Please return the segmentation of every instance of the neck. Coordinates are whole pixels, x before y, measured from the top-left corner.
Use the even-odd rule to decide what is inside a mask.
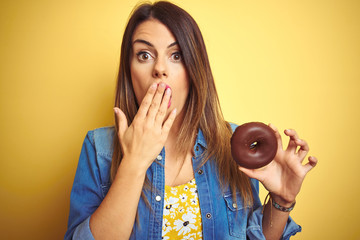
[[[186,112],[184,110],[180,112],[175,119],[173,124],[171,128],[167,139],[165,145],[165,149],[166,147],[167,151],[173,151],[179,153],[180,153],[179,150],[184,153],[184,149],[181,150],[178,148],[185,145],[182,143],[179,144],[182,146],[177,146],[178,142],[177,142],[180,136],[180,130],[183,124]],[[191,151],[191,149],[190,145],[194,146],[191,143],[189,146],[189,151]]]
[[[186,144],[178,144],[178,140],[180,135],[180,130],[182,126],[185,114],[185,111],[181,111],[174,121],[165,144],[166,155],[165,166],[165,184],[169,186],[175,186],[183,184],[188,182],[194,178],[192,163],[192,151],[191,151],[193,144],[188,145]],[[183,147],[189,148],[184,151]]]
[[[167,146],[169,142],[172,146],[172,143],[175,144],[177,139],[178,138],[181,126],[182,126],[185,115],[184,110],[180,111],[182,112],[179,112],[174,121],[169,133],[167,141],[166,140]]]

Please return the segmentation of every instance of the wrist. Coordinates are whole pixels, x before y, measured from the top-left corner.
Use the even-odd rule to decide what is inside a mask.
[[[273,200],[274,201],[281,206],[286,207],[284,208],[288,208],[292,206],[296,201],[295,199],[287,199],[272,193],[270,193],[271,197]]]
[[[277,210],[287,213],[291,212],[293,210],[296,203],[296,201],[287,201],[280,197],[275,195],[274,197],[271,193],[269,193],[272,207],[273,207]]]
[[[144,169],[146,168],[140,166],[140,164],[135,164],[135,161],[131,159],[124,156],[118,168],[118,170],[117,172],[122,175],[128,175],[134,178],[143,178],[146,174],[147,169]]]

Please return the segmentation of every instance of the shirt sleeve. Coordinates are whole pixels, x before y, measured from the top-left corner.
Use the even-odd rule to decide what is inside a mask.
[[[95,152],[93,132],[89,131],[84,141],[81,152],[70,197],[70,210],[68,223],[68,227],[64,240],[77,239],[94,239],[91,232],[89,224],[90,218],[92,214],[98,207],[103,199],[100,184],[99,168],[96,159],[96,152]]]
[[[251,179],[252,186],[254,199],[254,210],[252,214],[250,216],[248,220],[247,234],[247,238],[251,240],[254,239],[265,240],[265,236],[263,235],[262,226],[262,220],[263,216],[262,211],[263,206],[261,204],[259,197],[259,183],[256,179]],[[289,238],[302,230],[301,226],[296,224],[290,216],[289,217],[287,223],[285,227],[282,235],[281,240],[288,240]]]

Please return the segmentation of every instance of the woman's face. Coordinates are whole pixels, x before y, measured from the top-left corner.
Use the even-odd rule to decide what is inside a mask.
[[[149,87],[154,83],[165,83],[172,91],[171,103],[168,109],[168,113],[170,113],[172,109],[177,108],[178,113],[182,112],[189,92],[189,82],[186,70],[182,60],[181,50],[175,38],[166,26],[154,18],[142,23],[135,29],[132,40],[133,51],[131,52],[130,65],[131,77],[137,101],[140,105]]]

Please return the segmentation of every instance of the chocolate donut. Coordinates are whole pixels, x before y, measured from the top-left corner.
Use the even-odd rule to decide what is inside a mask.
[[[231,151],[233,158],[238,165],[250,169],[254,169],[262,167],[270,163],[274,158],[276,154],[278,145],[276,137],[274,131],[268,126],[263,123],[259,122],[249,122],[237,127],[233,134],[231,138]]]

